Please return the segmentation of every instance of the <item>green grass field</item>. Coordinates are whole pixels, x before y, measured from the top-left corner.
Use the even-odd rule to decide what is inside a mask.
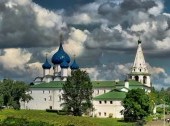
[[[130,126],[134,125],[132,123],[128,123],[122,122],[120,120],[108,118],[100,118],[82,117],[68,116],[64,116],[58,115],[54,113],[49,113],[44,111],[34,110],[19,110],[5,109],[1,111],[0,112],[0,120],[2,121],[8,117],[22,118],[26,118],[27,120],[34,121],[39,121],[46,122],[50,124],[54,124],[56,126],[68,126],[66,125],[73,126],[71,125],[78,126]]]

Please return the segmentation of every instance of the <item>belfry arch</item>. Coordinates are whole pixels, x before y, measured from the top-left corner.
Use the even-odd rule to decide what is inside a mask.
[[[147,76],[143,76],[143,84],[146,84],[147,82]]]
[[[135,80],[138,81],[139,81],[139,76],[135,76]]]

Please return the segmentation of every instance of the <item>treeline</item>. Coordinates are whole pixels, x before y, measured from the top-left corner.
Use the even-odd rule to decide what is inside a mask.
[[[9,79],[5,79],[1,81],[0,82],[0,105],[1,109],[4,107],[12,108],[16,109],[20,109],[20,100],[23,101],[28,101],[32,99],[32,98],[27,92],[29,89],[29,85],[28,85],[21,81],[16,81]]]
[[[166,89],[162,88],[161,90],[157,90],[154,88],[153,87],[150,94],[149,94],[152,101],[155,101],[153,102],[157,105],[166,103],[164,104],[169,105],[170,105],[170,87],[169,87]]]
[[[133,89],[127,92],[125,99],[122,102],[125,109],[120,112],[124,115],[124,120],[127,121],[134,121],[141,120],[143,124],[145,121],[144,119],[150,115],[154,114],[155,111],[152,111],[156,108],[154,107],[157,106],[156,113],[161,114],[162,114],[164,111],[166,115],[170,113],[170,106],[169,108],[170,102],[170,88],[165,89],[163,88],[160,90],[155,90],[153,87],[150,93],[146,93],[144,89]],[[163,110],[163,107],[165,107],[165,111]]]

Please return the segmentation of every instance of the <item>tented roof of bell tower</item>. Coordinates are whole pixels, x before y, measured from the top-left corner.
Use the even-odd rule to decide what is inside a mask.
[[[132,69],[131,73],[148,73],[148,70],[146,65],[145,60],[142,49],[141,44],[141,40],[138,40],[138,46],[135,58]]]

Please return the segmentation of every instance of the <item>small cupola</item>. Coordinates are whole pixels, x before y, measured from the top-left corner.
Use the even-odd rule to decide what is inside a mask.
[[[49,63],[47,57],[47,53],[46,55],[46,60],[42,66],[43,69],[50,69],[51,68],[51,64]]]
[[[75,59],[75,55],[74,54],[74,58],[73,62],[70,67],[72,69],[70,70],[75,70],[79,69],[79,65],[77,64]]]

